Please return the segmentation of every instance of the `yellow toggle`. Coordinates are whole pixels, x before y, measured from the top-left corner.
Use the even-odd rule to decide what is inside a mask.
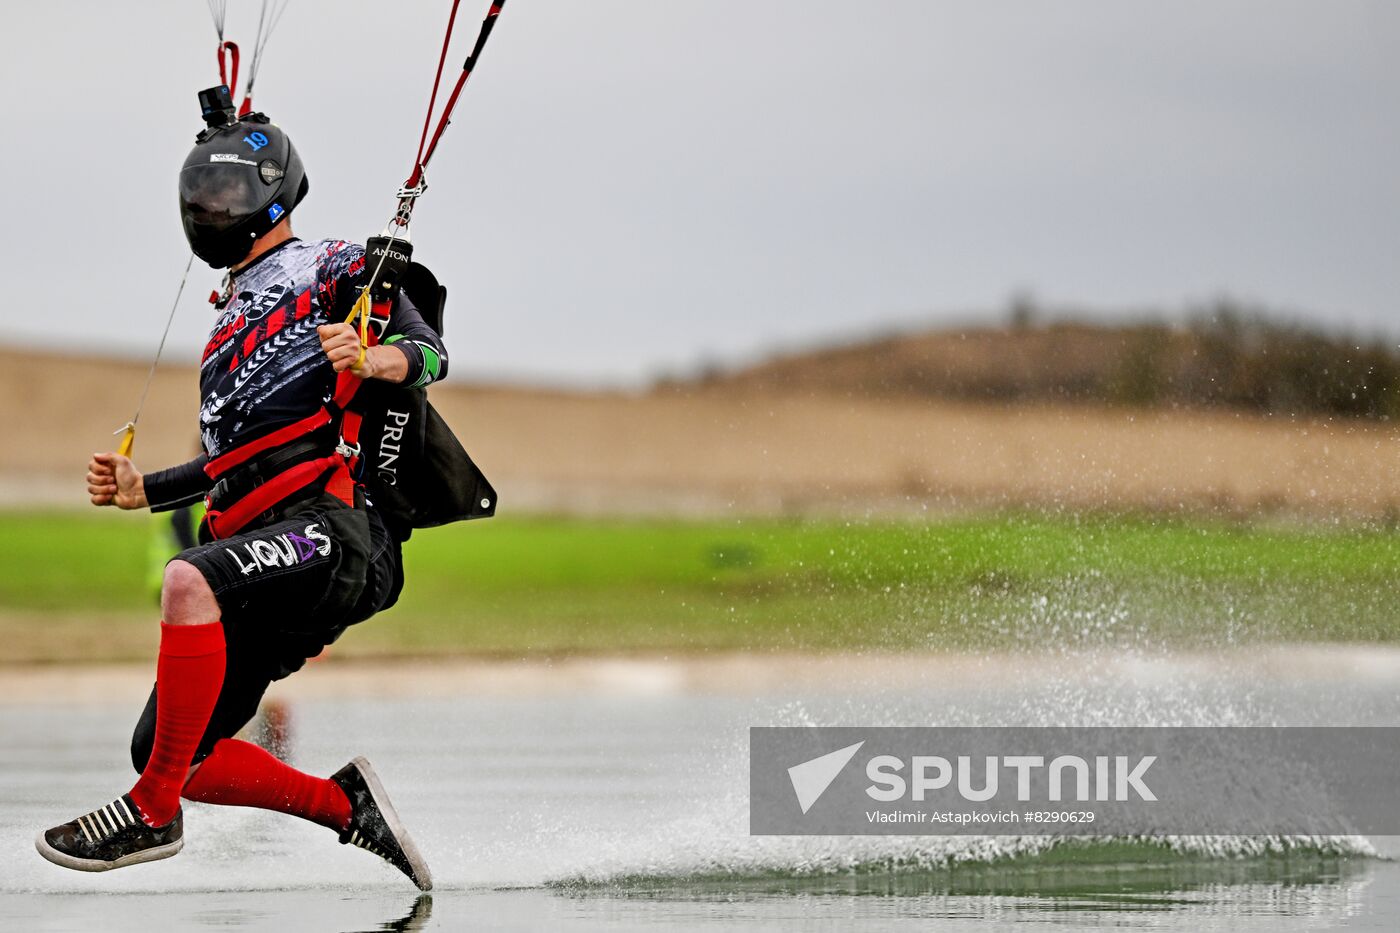
[[[350,323],[359,318],[358,322],[360,345],[360,352],[356,362],[351,367],[352,372],[358,372],[364,363],[367,351],[368,320],[370,316],[371,302],[369,289],[367,287],[362,290],[360,295],[345,322]]]
[[[132,452],[136,430],[136,426],[133,422],[129,422],[123,428],[114,433],[123,434],[122,438],[118,445],[117,454],[124,457],[130,458]]]

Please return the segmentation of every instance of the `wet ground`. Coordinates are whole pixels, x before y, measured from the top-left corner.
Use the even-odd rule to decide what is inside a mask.
[[[100,875],[75,874],[42,861],[31,848],[35,831],[110,799],[132,782],[125,744],[145,686],[118,680],[110,699],[51,704],[32,696],[0,705],[0,800],[0,928],[31,931],[602,929],[996,929],[1291,930],[1400,928],[1400,865],[1384,856],[1400,849],[1392,840],[1339,840],[1340,851],[1262,858],[1259,839],[1196,840],[1190,857],[1155,863],[1130,848],[1104,847],[1091,861],[1067,865],[1040,857],[1036,840],[927,837],[760,838],[747,835],[747,726],[768,724],[1393,724],[1400,720],[1400,678],[1389,656],[1309,657],[1304,652],[1280,679],[1278,665],[1248,660],[1213,665],[1133,656],[1056,656],[972,665],[968,676],[938,676],[953,669],[930,663],[925,677],[880,678],[867,669],[847,679],[755,679],[755,685],[696,686],[694,679],[623,675],[611,688],[584,678],[551,692],[480,690],[467,677],[454,689],[396,689],[391,696],[314,689],[331,671],[307,671],[307,689],[290,684],[263,734],[298,766],[325,775],[358,753],[374,761],[440,881],[431,898],[422,898],[395,873],[314,825],[255,811],[188,805],[186,850],[174,859]]]

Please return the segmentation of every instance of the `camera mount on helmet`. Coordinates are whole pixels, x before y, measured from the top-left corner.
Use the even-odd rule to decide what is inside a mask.
[[[180,172],[179,192],[182,224],[193,251],[213,268],[228,268],[245,259],[255,240],[283,221],[304,198],[309,187],[301,160],[287,135],[260,112],[237,117],[227,84],[198,92],[204,124]]]
[[[221,85],[197,92],[204,121],[210,129],[234,124],[238,119],[228,85]]]

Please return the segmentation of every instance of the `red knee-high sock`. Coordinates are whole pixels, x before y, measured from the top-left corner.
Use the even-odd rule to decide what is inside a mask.
[[[156,726],[153,747],[148,763],[130,794],[149,824],[157,827],[168,823],[178,811],[180,794],[194,754],[205,731],[222,686],[225,669],[225,643],[221,622],[192,625],[169,625],[162,622],[157,674]]]
[[[183,794],[187,799],[220,805],[253,807],[287,813],[339,831],[344,830],[351,818],[351,804],[342,789],[332,780],[313,776],[294,769],[258,746],[235,739],[224,739],[217,743],[212,754],[204,761],[185,787]]]

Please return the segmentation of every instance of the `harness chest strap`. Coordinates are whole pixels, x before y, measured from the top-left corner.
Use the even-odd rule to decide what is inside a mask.
[[[252,520],[291,496],[315,483],[331,469],[338,474],[345,472],[344,460],[338,453],[330,456],[302,463],[290,468],[257,487],[224,510],[208,509],[205,520],[215,539],[225,538],[238,532]],[[351,497],[347,504],[353,505],[353,483]]]
[[[324,407],[313,415],[273,431],[209,461],[203,469],[211,480],[216,481],[231,470],[245,463],[257,455],[305,436],[331,423],[332,415],[328,408]]]
[[[294,441],[333,422],[332,405],[340,414],[340,441],[333,454],[296,465],[271,477],[225,509],[216,510],[207,499],[206,523],[216,540],[236,533],[258,516],[325,478],[325,490],[353,508],[356,471],[360,453],[358,440],[362,419],[361,413],[347,409],[364,380],[347,370],[338,373],[331,403],[313,415],[268,433],[210,461],[205,467],[206,476],[215,481],[259,454]],[[387,321],[390,308],[388,301],[374,305],[375,316]],[[365,337],[368,347],[377,344],[377,334],[370,328]]]

